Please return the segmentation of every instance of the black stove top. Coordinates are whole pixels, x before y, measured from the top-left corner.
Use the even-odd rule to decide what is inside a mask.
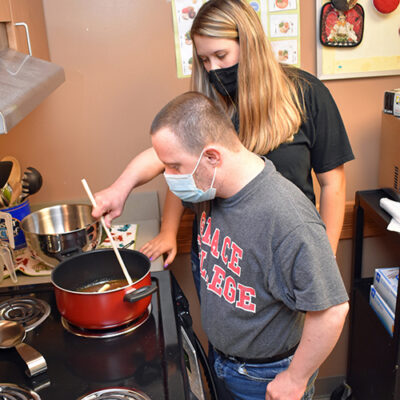
[[[29,379],[25,373],[26,366],[18,354],[15,348],[0,350],[0,399],[2,399],[1,385],[6,383],[19,386],[37,393],[42,400],[78,400],[96,391],[108,392],[113,388],[123,388],[129,391],[134,390],[143,393],[143,397],[155,400],[170,399],[176,400],[189,398],[188,391],[187,377],[184,372],[185,367],[171,286],[171,274],[167,271],[152,273],[152,279],[158,284],[158,291],[152,295],[151,312],[148,319],[133,331],[124,335],[110,338],[89,338],[77,336],[67,331],[61,323],[61,317],[56,306],[52,284],[46,284],[5,288],[0,288],[0,303],[10,298],[32,296],[47,302],[51,308],[49,316],[39,325],[27,332],[24,341],[42,354],[47,363],[47,372],[41,374]],[[94,396],[88,398],[98,398]]]

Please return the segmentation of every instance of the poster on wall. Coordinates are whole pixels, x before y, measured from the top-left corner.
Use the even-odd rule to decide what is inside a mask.
[[[300,0],[247,0],[256,12],[259,17],[265,32],[271,43],[274,52],[278,60],[283,63],[300,66]],[[190,77],[192,69],[192,41],[190,37],[190,31],[193,21],[199,9],[208,0],[171,0],[172,7],[177,73],[178,78]]]
[[[325,80],[394,75],[400,74],[400,38],[399,34],[400,6],[386,13],[374,7],[375,2],[371,0],[357,0],[357,5],[363,9],[363,33],[360,28],[359,23],[362,19],[354,19],[346,17],[346,12],[339,13],[337,24],[339,27],[335,30],[335,25],[329,23],[332,12],[328,15],[324,15],[325,6],[330,3],[325,0],[316,0],[317,74],[319,79]],[[343,36],[344,27],[346,27],[346,45],[341,45],[340,40]],[[323,41],[329,42],[332,36],[336,32],[335,45],[330,45]],[[330,27],[330,33],[323,34]]]

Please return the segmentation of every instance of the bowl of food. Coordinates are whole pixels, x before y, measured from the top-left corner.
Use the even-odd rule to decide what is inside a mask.
[[[35,257],[49,266],[55,266],[60,262],[73,255],[92,250],[100,243],[102,230],[100,222],[91,216],[92,207],[87,204],[62,204],[41,209],[26,216],[21,222],[21,228],[24,233],[26,242],[29,248]]]

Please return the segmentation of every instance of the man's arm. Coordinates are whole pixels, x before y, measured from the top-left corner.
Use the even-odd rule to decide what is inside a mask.
[[[321,311],[307,312],[302,335],[299,345],[287,370],[277,375],[274,380],[267,385],[266,400],[300,400],[304,393],[309,379],[312,375],[320,366],[332,351],[341,333],[349,307],[347,302],[346,302]]]

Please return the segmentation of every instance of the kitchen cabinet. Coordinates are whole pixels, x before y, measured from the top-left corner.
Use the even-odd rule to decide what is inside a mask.
[[[60,85],[65,81],[65,74],[62,67],[49,62],[49,51],[42,0],[0,0],[0,65],[0,85],[2,92],[0,100],[0,134],[7,133],[31,112]]]
[[[6,30],[8,39],[8,47],[22,53],[29,54],[29,48],[30,46],[32,56],[48,61],[50,60],[45,21],[42,0],[0,0],[0,23],[6,26]]]
[[[368,260],[363,258],[366,254],[364,235],[364,223],[366,219],[371,219],[378,227],[384,238],[382,243],[386,251],[381,256],[392,253],[398,265],[376,265],[376,267],[384,266],[389,267],[400,266],[400,258],[396,258],[400,248],[400,233],[385,230],[392,217],[379,206],[379,200],[383,197],[389,197],[384,190],[357,191],[355,200],[352,277],[351,287],[350,328],[347,379],[347,383],[351,386],[355,398],[361,400],[391,400],[400,399],[400,373],[399,368],[400,356],[399,352],[400,326],[400,295],[397,299],[393,338],[389,334],[369,304],[369,296],[370,286],[373,281],[373,271],[366,272],[364,267]]]

